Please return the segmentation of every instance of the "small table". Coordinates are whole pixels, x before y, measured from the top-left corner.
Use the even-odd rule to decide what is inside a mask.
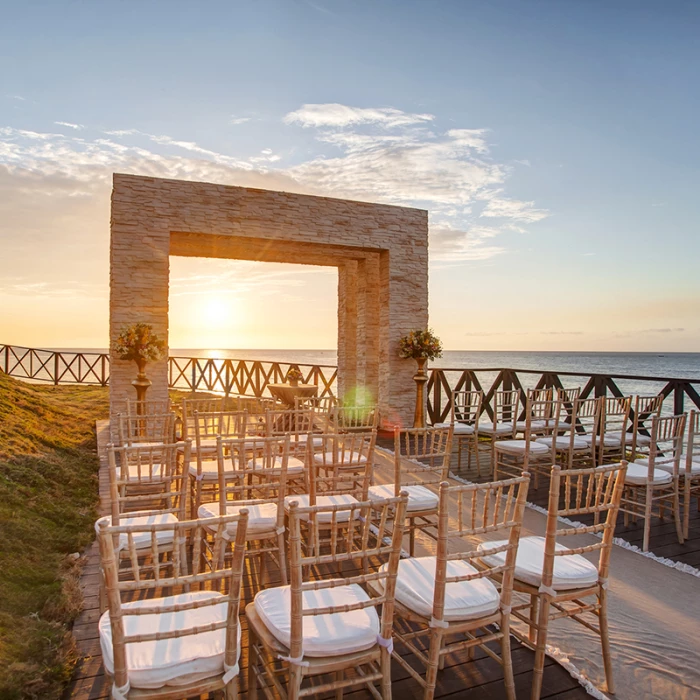
[[[268,384],[268,390],[273,397],[278,399],[288,407],[294,409],[295,407],[295,399],[298,397],[315,397],[319,391],[317,385],[299,384],[295,386],[287,383],[282,384]]]

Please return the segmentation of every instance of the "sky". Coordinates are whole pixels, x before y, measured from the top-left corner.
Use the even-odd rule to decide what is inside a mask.
[[[430,324],[449,350],[700,351],[700,139],[698,133],[700,98],[700,3],[679,1],[561,0],[418,1],[262,0],[258,2],[3,2],[0,8],[0,342],[37,347],[103,348],[108,344],[109,204],[112,172],[123,172],[274,189],[425,208],[430,220]],[[335,348],[337,328],[337,272],[334,268],[171,257],[170,346],[176,348]]]

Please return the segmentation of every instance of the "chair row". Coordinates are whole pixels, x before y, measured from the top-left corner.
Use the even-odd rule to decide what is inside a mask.
[[[268,699],[278,695],[295,699],[304,695],[366,687],[374,697],[391,698],[391,659],[400,664],[424,689],[424,699],[431,700],[446,654],[467,654],[478,645],[503,664],[507,698],[516,698],[510,648],[510,631],[536,651],[531,698],[540,697],[549,620],[567,616],[600,635],[609,693],[614,692],[607,625],[607,592],[610,554],[626,467],[625,463],[582,470],[552,470],[550,508],[543,537],[520,537],[529,475],[485,484],[439,484],[436,555],[401,558],[409,494],[330,505],[301,505],[297,499],[287,505],[291,583],[260,590],[246,607],[249,652],[248,697],[255,700],[260,689]],[[237,697],[242,636],[239,617],[246,545],[251,539],[251,508],[245,506],[233,514],[186,521],[119,524],[100,523],[98,532],[109,610],[100,618],[99,629],[106,670],[113,679],[113,697],[183,697],[223,689],[229,699]],[[582,529],[557,530],[557,517],[596,516],[596,524]],[[560,541],[584,533],[600,535],[589,544],[566,548]],[[396,639],[418,659],[416,666],[394,650]],[[513,618],[527,625],[525,634],[510,628]],[[135,543],[146,540],[150,546],[140,551]],[[525,603],[512,598],[514,591],[525,597]]]

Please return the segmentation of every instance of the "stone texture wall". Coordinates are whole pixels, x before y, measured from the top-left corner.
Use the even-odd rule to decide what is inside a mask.
[[[140,321],[152,324],[157,334],[167,338],[168,320],[169,255],[179,255],[311,264],[338,267],[338,336],[339,390],[342,394],[364,386],[377,398],[384,421],[411,424],[414,405],[414,363],[398,359],[398,338],[407,331],[428,324],[428,212],[415,209],[239,187],[115,174],[112,192],[110,332],[112,343],[124,326]],[[130,383],[136,372],[133,364],[111,358],[111,399],[113,411],[135,392]],[[150,365],[148,372],[153,382],[148,398],[164,398],[167,394],[167,362]]]

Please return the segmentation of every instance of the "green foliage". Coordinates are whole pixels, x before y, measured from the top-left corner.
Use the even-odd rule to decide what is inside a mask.
[[[155,334],[150,324],[137,323],[123,329],[114,345],[114,350],[122,360],[144,361],[156,361],[162,358],[167,344]]]
[[[0,698],[10,700],[29,698],[59,698],[75,662],[70,624],[81,608],[77,582],[78,566],[66,556],[82,549],[94,539],[93,527],[98,497],[98,466],[94,429],[95,421],[108,417],[108,391],[100,387],[60,387],[32,385],[20,382],[0,373]]]

